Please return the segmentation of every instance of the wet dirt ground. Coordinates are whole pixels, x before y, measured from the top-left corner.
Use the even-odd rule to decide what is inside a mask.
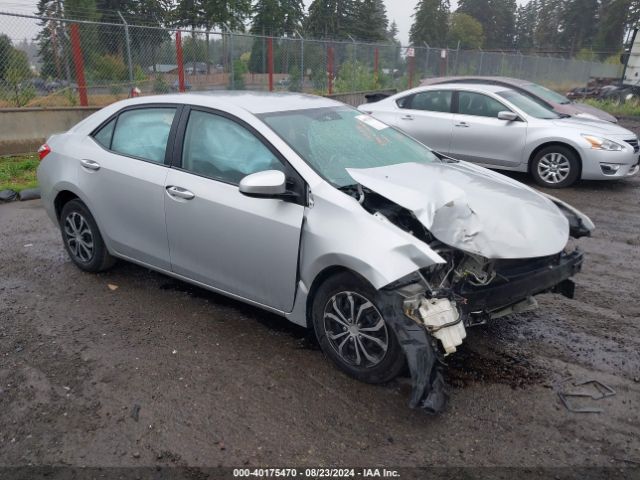
[[[408,408],[409,380],[403,377],[383,387],[358,383],[331,366],[304,330],[272,315],[122,261],[107,274],[86,274],[74,267],[64,253],[57,229],[50,223],[39,201],[0,205],[0,465],[140,466],[145,465],[218,466],[433,466],[628,466],[640,461],[640,224],[640,178],[612,183],[582,182],[569,189],[553,193],[586,212],[598,226],[593,237],[576,242],[587,254],[583,272],[576,277],[576,297],[573,301],[552,294],[538,297],[540,308],[534,312],[510,317],[470,330],[465,346],[449,360],[450,401],[446,412],[434,418]],[[571,399],[576,405],[602,408],[602,413],[570,413],[560,402],[557,391],[579,390],[569,383],[595,379],[612,387],[617,395],[598,400]]]

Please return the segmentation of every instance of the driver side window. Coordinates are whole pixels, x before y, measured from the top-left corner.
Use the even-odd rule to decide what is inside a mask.
[[[182,155],[182,168],[193,173],[232,184],[238,184],[242,178],[250,174],[267,170],[278,170],[284,172],[284,166],[268,148],[248,129],[225,117],[211,113],[195,110],[190,112],[185,134]]]
[[[459,91],[458,112],[461,114],[486,117],[497,118],[499,112],[509,110],[506,106],[494,99],[486,95],[480,93]]]

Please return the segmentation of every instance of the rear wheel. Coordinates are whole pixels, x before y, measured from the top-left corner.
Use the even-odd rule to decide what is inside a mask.
[[[531,173],[536,183],[544,187],[551,188],[563,188],[572,185],[580,177],[580,161],[576,154],[568,148],[560,145],[553,145],[542,149],[536,154],[531,163]]]
[[[312,313],[314,329],[320,345],[325,355],[331,359],[337,367],[358,380],[369,383],[382,383],[390,380],[398,375],[404,367],[404,355],[395,334],[382,315],[383,310],[380,297],[376,290],[356,276],[346,273],[342,273],[328,279],[319,288],[313,301]]]
[[[108,269],[115,263],[115,259],[108,252],[95,221],[85,204],[77,198],[66,203],[62,209],[60,217],[60,227],[65,248],[71,259],[80,269],[90,272],[100,272]]]

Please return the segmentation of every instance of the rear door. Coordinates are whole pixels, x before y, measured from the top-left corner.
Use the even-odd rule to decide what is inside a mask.
[[[454,108],[456,112],[453,122],[453,132],[450,151],[451,156],[471,162],[489,165],[514,167],[521,163],[527,135],[527,122],[522,120],[512,121],[500,120],[497,115],[501,111],[511,111],[508,107],[496,99],[482,93],[461,90],[455,93]]]
[[[79,187],[91,202],[90,209],[110,247],[115,253],[166,270],[170,269],[170,263],[164,209],[164,186],[169,167],[167,144],[177,125],[177,105],[150,105],[126,108],[99,128],[92,135],[93,146],[82,153],[79,163]]]
[[[274,148],[253,129],[239,120],[224,113],[195,107],[184,113],[176,146],[174,164],[165,181],[164,199],[172,268],[174,272],[222,291],[285,312],[291,311],[295,296],[300,238],[304,211],[305,188],[302,180]],[[300,193],[300,202],[296,203],[279,199],[247,197],[239,192],[238,185],[243,176],[266,170],[279,170],[284,172],[292,189]]]
[[[444,90],[432,90],[416,93],[400,99],[396,102],[398,107],[391,119],[381,118],[381,120],[386,121],[406,132],[434,150],[445,154],[449,154],[453,125],[453,115],[451,111],[453,91]]]

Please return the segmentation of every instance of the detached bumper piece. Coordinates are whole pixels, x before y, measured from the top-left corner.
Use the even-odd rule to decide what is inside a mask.
[[[573,298],[575,284],[569,279],[581,270],[583,259],[583,253],[577,250],[570,253],[563,253],[554,256],[524,261],[503,261],[496,265],[497,279],[489,285],[483,286],[475,286],[468,283],[463,284],[457,294],[466,299],[466,303],[461,306],[466,313],[490,312],[499,310],[522,301],[531,296],[547,292],[559,293],[569,298]]]

